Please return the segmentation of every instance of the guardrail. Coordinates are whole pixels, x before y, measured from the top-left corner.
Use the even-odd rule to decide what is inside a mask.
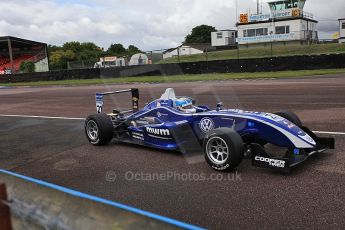
[[[106,229],[202,229],[199,227],[195,226],[142,210],[112,201],[93,196],[46,182],[0,169],[0,201],[0,230],[21,229],[59,229],[63,230],[78,229],[88,230],[95,229],[99,230]],[[6,183],[8,198],[5,192],[5,188]],[[8,217],[11,212],[11,218]]]

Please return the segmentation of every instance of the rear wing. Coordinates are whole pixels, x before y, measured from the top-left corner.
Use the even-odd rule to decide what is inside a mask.
[[[119,112],[122,113],[126,113],[137,112],[139,108],[139,89],[135,88],[131,88],[133,89],[122,90],[109,92],[100,93],[96,93],[95,100],[96,98],[96,107],[97,113],[101,113],[103,112],[104,102],[104,96],[119,94],[124,93],[131,93],[132,99],[132,109],[124,111]]]

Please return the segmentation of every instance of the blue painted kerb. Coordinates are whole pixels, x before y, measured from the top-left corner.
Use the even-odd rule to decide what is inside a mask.
[[[108,200],[87,194],[74,190],[70,189],[57,185],[40,180],[29,177],[12,172],[6,170],[0,169],[0,173],[2,173],[16,177],[36,184],[56,190],[78,197],[86,199],[105,204],[137,214],[141,215],[160,221],[185,229],[198,230],[205,229],[200,227],[179,221],[166,217],[146,211],[133,207],[116,202]]]

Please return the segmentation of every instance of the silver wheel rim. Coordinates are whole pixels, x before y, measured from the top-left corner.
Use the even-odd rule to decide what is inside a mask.
[[[214,164],[219,165],[223,164],[228,160],[229,156],[229,148],[226,142],[222,138],[218,137],[213,137],[209,139],[206,145],[206,149],[208,157]]]
[[[87,134],[89,138],[93,141],[96,141],[98,138],[98,127],[95,121],[91,120],[89,121],[88,122],[86,127],[87,131]]]

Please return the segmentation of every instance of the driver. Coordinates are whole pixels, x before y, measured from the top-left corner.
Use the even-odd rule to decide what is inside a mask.
[[[187,113],[196,113],[196,109],[193,105],[193,103],[192,99],[188,98],[180,98],[175,100],[175,107],[180,111]]]

